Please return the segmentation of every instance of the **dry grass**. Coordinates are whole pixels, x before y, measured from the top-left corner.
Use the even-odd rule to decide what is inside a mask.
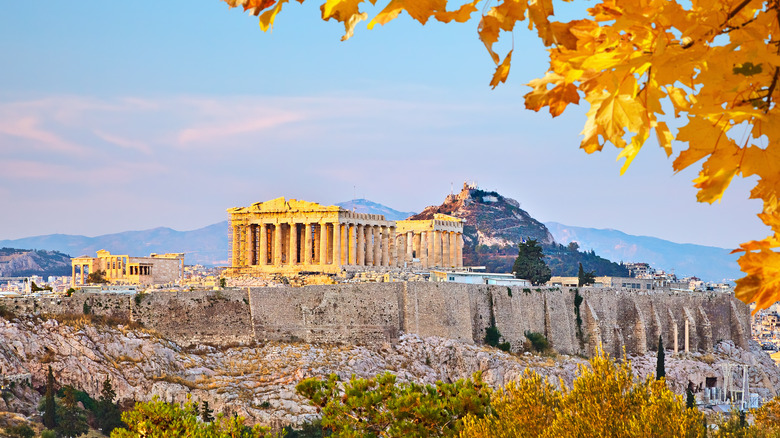
[[[189,381],[181,377],[167,374],[163,374],[159,376],[153,376],[152,379],[154,381],[162,381],[170,383],[177,384],[184,386],[191,390],[198,389],[202,389],[197,383]]]
[[[143,359],[138,359],[128,356],[124,355],[120,355],[120,356],[116,358],[116,362],[123,362],[138,363],[143,362]]]
[[[716,359],[714,356],[714,355],[708,353],[708,354],[703,355],[701,358],[702,361],[709,365],[711,365],[715,363]]]
[[[45,315],[45,319],[53,319],[61,323],[75,328],[80,329],[86,326],[107,326],[115,328],[122,325],[129,329],[138,330],[142,329],[143,325],[138,322],[132,321],[126,318],[91,314],[71,313],[63,313],[61,314],[49,314]]]

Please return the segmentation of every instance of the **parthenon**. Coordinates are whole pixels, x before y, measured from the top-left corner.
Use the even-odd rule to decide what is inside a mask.
[[[311,202],[281,197],[270,201],[229,209],[231,254],[231,275],[241,275],[259,273],[282,273],[287,274],[304,272],[338,273],[345,270],[419,268],[452,268],[462,266],[463,220],[438,213],[433,220],[407,221],[389,221],[382,215],[351,212],[337,206],[326,206]]]

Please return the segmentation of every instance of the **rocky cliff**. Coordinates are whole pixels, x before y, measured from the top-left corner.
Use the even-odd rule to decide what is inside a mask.
[[[495,388],[518,378],[528,368],[570,386],[583,359],[571,356],[539,356],[528,354],[511,355],[494,349],[436,337],[421,338],[415,335],[402,335],[398,343],[372,346],[342,346],[273,342],[220,348],[207,345],[185,348],[150,331],[122,326],[96,325],[87,318],[53,319],[9,316],[10,320],[0,319],[0,372],[6,374],[31,372],[33,386],[40,389],[44,385],[47,367],[52,366],[58,384],[71,384],[96,397],[102,382],[108,375],[121,401],[142,401],[157,397],[169,401],[184,401],[189,394],[194,400],[207,401],[216,412],[237,413],[257,423],[277,425],[302,422],[316,417],[316,411],[293,390],[302,378],[338,373],[343,379],[352,376],[367,377],[388,371],[398,375],[400,380],[427,383],[464,378],[479,370],[488,384]],[[714,377],[721,385],[725,363],[750,365],[749,390],[767,398],[775,395],[780,384],[780,369],[754,344],[747,350],[737,348],[729,341],[719,342],[712,353],[673,354],[667,350],[667,382],[680,394],[689,383],[697,387]],[[30,414],[41,395],[25,389],[4,408]],[[636,373],[642,377],[655,371],[655,353],[629,357]],[[741,377],[734,373],[732,381],[741,382]]]
[[[31,250],[8,248],[2,248],[0,251],[0,277],[18,277],[36,275],[45,276],[63,276],[71,274],[71,259],[69,255],[55,251]]]

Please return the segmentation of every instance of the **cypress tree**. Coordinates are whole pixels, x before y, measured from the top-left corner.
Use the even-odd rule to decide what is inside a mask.
[[[54,384],[55,386],[53,372],[50,364],[48,370],[44,405],[43,422],[44,426],[48,429],[54,429],[56,426],[56,406],[54,397],[55,393]]]
[[[688,387],[686,390],[686,407],[688,408],[692,408],[696,407],[696,404],[695,397],[692,390]]]
[[[659,338],[657,356],[656,379],[659,380],[662,378],[665,378],[665,356],[663,344],[661,335],[659,335]]]
[[[209,408],[209,406],[208,401],[204,401],[203,404],[201,412],[201,418],[204,423],[208,423],[213,421],[214,417],[212,416],[213,410]]]

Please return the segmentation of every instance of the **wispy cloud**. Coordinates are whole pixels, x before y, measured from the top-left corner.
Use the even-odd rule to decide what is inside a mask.
[[[88,149],[70,141],[64,139],[58,135],[42,128],[40,120],[33,116],[24,116],[0,121],[0,134],[13,137],[29,140],[32,147],[50,152],[84,155]]]
[[[112,134],[107,133],[100,130],[94,130],[93,132],[95,136],[105,141],[127,149],[136,150],[146,155],[151,155],[152,151],[148,144],[140,141],[131,140]]]
[[[302,114],[288,113],[270,116],[260,116],[256,118],[245,120],[212,124],[207,126],[186,128],[178,133],[178,141],[180,145],[185,145],[193,143],[209,143],[220,140],[226,140],[230,137],[243,134],[268,130],[285,124],[302,120],[304,118]]]

